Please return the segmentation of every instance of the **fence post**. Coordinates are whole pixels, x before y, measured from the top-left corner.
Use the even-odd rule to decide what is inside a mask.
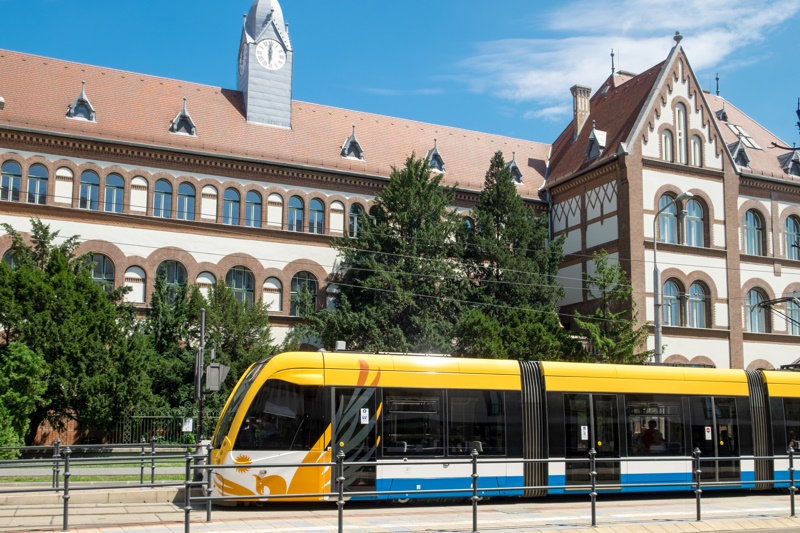
[[[596,451],[593,446],[589,451],[590,461],[590,468],[591,490],[590,494],[591,502],[591,515],[592,527],[596,527],[596,499],[597,495],[596,488],[596,478],[597,474],[596,469]]]
[[[473,490],[472,499],[473,530],[472,528],[473,533],[478,533],[477,518],[477,505],[478,503],[477,486],[478,475],[477,466],[478,451],[474,447],[471,452],[472,462],[472,492]]]
[[[70,496],[69,491],[70,465],[70,459],[71,451],[69,447],[66,447],[64,454],[65,458],[64,481],[63,508],[63,522],[62,531],[68,531],[69,527],[68,523],[69,501]]]
[[[338,484],[338,498],[337,502],[338,510],[338,533],[343,533],[343,508],[344,504],[343,491],[343,485],[345,480],[343,462],[346,454],[340,448],[336,457],[338,475],[336,479]]]
[[[54,443],[54,451],[53,476],[52,487],[57,489],[59,487],[60,469],[60,439],[56,439]]]
[[[696,521],[701,521],[701,496],[702,492],[701,485],[701,477],[702,471],[700,467],[700,461],[701,451],[698,447],[693,451],[694,461],[695,486],[696,502]]]
[[[144,485],[144,480],[145,458],[146,455],[145,450],[145,446],[147,442],[143,434],[141,440],[140,476],[140,485]]]
[[[795,493],[796,491],[794,473],[794,450],[792,445],[788,449],[789,459],[789,463],[790,485],[789,489],[790,495],[790,501],[791,517],[795,517]]]
[[[155,436],[151,436],[151,442],[150,440],[151,446],[151,482],[150,480],[151,485],[155,484],[155,454],[156,456],[155,447]]]
[[[212,484],[213,470],[209,469],[205,470],[206,476],[206,496],[210,498],[212,491]],[[212,461],[212,454],[213,448],[210,442],[207,445],[207,466],[211,467]],[[207,502],[207,514],[206,521],[211,523],[211,511],[212,503],[210,499]]]
[[[191,485],[192,481],[191,474],[191,470],[192,454],[187,451],[185,458],[185,473],[184,488],[185,492],[184,499],[184,511],[185,515],[184,520],[184,529],[185,533],[190,533],[190,516],[191,510],[190,497]]]

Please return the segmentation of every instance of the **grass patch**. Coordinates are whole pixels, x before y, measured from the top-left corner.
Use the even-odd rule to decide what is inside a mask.
[[[70,475],[70,483],[77,482],[127,482],[131,481],[139,483],[140,479],[140,475],[116,475],[112,476],[94,475]],[[0,483],[33,483],[50,482],[53,476],[0,476]],[[178,481],[185,481],[185,475],[175,474],[173,475],[155,475],[155,482]],[[145,483],[150,483],[150,477],[147,473],[144,478]],[[60,486],[63,487],[63,476],[60,480]]]

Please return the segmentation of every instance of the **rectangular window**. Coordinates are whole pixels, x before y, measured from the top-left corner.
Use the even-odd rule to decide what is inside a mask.
[[[6,174],[2,174],[2,185],[0,188],[0,200],[11,201],[19,201],[20,193],[20,178],[17,176]]]
[[[680,397],[663,395],[629,394],[625,396],[626,420],[626,426],[628,437],[628,456],[667,455],[673,455],[680,456],[685,454],[684,433],[684,423]]]
[[[177,200],[178,203],[177,208],[177,218],[180,220],[194,220],[195,201],[193,196],[179,194]]]
[[[481,455],[505,455],[506,451],[505,442],[505,422],[504,393],[499,391],[454,391],[448,393],[449,423],[448,454],[453,455],[463,455],[471,453],[472,449],[476,449]]]
[[[798,438],[800,435],[800,399],[792,398],[783,398],[786,433],[786,437],[785,442],[775,442],[775,454],[785,454],[790,446],[797,451],[800,446],[798,443]]]
[[[123,203],[123,188],[109,187],[107,184],[105,191],[105,211],[107,212],[122,213]]]
[[[385,413],[383,423],[383,455],[388,456],[430,455],[439,456],[444,455],[444,432],[443,393],[438,391],[407,389],[387,389],[384,393],[384,405]]]
[[[46,204],[47,186],[47,181],[48,180],[34,177],[30,177],[28,180],[28,202],[30,203],[44,205]]]

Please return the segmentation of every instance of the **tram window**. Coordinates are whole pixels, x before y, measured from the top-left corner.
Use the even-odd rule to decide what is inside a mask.
[[[252,384],[268,360],[263,360],[251,366],[242,380],[236,388],[229,404],[223,414],[220,421],[212,444],[214,448],[220,448],[225,437],[227,436],[236,415],[247,392],[249,391]]]
[[[684,424],[681,405],[681,401],[679,397],[661,395],[643,395],[629,394],[625,396],[626,416],[626,429],[628,437],[628,456],[657,455],[684,455],[685,451],[684,438]]]
[[[504,397],[503,393],[498,391],[453,391],[448,393],[449,421],[449,434],[448,454],[453,455],[460,455],[469,454],[473,448],[483,455],[505,455],[505,420]]]
[[[800,413],[800,399],[790,398],[783,398],[786,433],[785,442],[781,443],[776,443],[777,452],[784,454],[790,445],[797,451],[800,447]]]
[[[444,455],[443,393],[434,391],[407,389],[386,389],[384,393],[384,408],[386,413],[384,417],[382,447],[384,456],[433,455]]]
[[[234,448],[241,450],[309,450],[320,435],[315,435],[311,418],[317,398],[321,396],[321,387],[301,386],[278,380],[267,380],[253,400],[239,431]]]

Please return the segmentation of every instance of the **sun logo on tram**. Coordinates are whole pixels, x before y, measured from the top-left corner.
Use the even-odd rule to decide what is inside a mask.
[[[234,458],[234,464],[252,464],[252,461],[250,457],[246,455],[240,455]],[[250,467],[236,467],[236,471],[240,473],[245,473],[249,471]]]

